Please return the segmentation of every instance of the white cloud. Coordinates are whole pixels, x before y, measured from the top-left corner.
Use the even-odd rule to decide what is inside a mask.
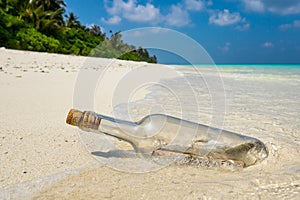
[[[250,24],[245,21],[244,24],[238,25],[236,28],[237,30],[242,31],[246,31],[250,29]]]
[[[249,30],[250,26],[246,19],[241,17],[240,13],[236,12],[232,13],[227,9],[222,10],[224,11],[210,11],[209,23],[212,24],[214,24],[220,26],[228,26],[236,24],[236,25],[235,29],[241,31],[245,31]]]
[[[101,18],[101,22],[102,21],[106,23],[115,25],[120,23],[124,19],[131,21],[156,24],[160,23],[164,23],[171,26],[175,26],[180,27],[189,25],[191,23],[190,16],[190,12],[194,12],[204,10],[207,6],[212,5],[212,0],[183,0],[177,4],[170,5],[169,9],[169,13],[162,14],[159,8],[149,2],[145,4],[139,4],[137,0],[104,0],[107,13],[111,16],[107,19]]]
[[[134,0],[130,0],[126,2],[122,0],[112,0],[114,1],[105,0],[105,5],[107,12],[111,14],[112,15],[118,15],[123,13],[121,12],[130,12],[131,9],[135,7],[136,2]],[[110,4],[112,5],[107,5]]]
[[[212,6],[213,5],[213,1],[211,0],[209,0],[206,2],[207,6]]]
[[[300,13],[300,3],[297,4],[288,6],[286,6],[282,7],[274,5],[268,7],[268,9],[269,11],[274,13],[283,15],[298,14]]]
[[[279,28],[279,29],[283,31],[291,28],[300,28],[300,20],[294,20],[293,23],[285,24],[280,25]]]
[[[246,8],[246,10],[257,12],[263,12],[265,9],[263,2],[260,1],[262,0],[243,0],[243,2]]]
[[[228,52],[230,50],[231,44],[232,43],[228,42],[222,47],[220,47],[220,50],[225,53],[226,52]]]
[[[244,0],[242,1],[246,9],[247,10],[257,12],[271,12],[277,14],[283,15],[298,14],[300,13],[300,1],[298,0]]]
[[[105,6],[108,13],[114,17],[104,21],[111,22],[109,21],[114,22],[110,24],[116,24],[120,22],[121,21],[121,17],[131,21],[140,22],[148,22],[155,23],[159,20],[160,16],[160,12],[159,8],[156,8],[153,4],[149,3],[145,5],[137,4],[137,0],[128,0],[127,2],[122,0],[116,0],[110,1],[106,0],[105,2]]]
[[[183,9],[181,5],[172,5],[171,7],[171,11],[170,13],[166,15],[165,20],[167,24],[172,26],[176,26],[180,27],[181,26],[185,26],[189,24],[190,22],[189,13],[185,10]]]
[[[293,22],[293,26],[296,28],[300,28],[300,20],[296,20]]]
[[[292,24],[283,24],[279,26],[279,29],[283,31],[288,29],[292,28]]]
[[[166,24],[173,26],[181,27],[184,26],[188,25],[191,23],[190,16],[190,12],[201,11],[205,9],[208,4],[209,6],[210,2],[211,1],[199,0],[183,0],[182,2],[175,5],[171,5],[170,9],[170,13],[167,14],[164,19],[165,19]]]
[[[270,48],[274,47],[274,44],[271,42],[266,42],[261,45],[266,48]]]
[[[186,9],[188,10],[195,11],[203,10],[205,7],[205,2],[202,0],[184,0],[184,4]]]
[[[126,12],[124,15],[125,18],[133,21],[144,22],[154,22],[159,18],[160,14],[160,10],[153,5],[149,3],[147,3],[146,6],[140,5],[136,5],[132,11],[130,12]]]
[[[226,26],[235,24],[241,22],[243,20],[240,15],[240,14],[236,12],[234,13],[229,13],[231,12],[227,9],[222,10],[224,11],[216,11],[212,12],[211,16],[209,18],[209,23],[221,26]]]
[[[101,18],[101,21],[107,24],[114,25],[119,24],[121,22],[121,18],[118,16],[112,16],[112,17],[106,20],[105,18]]]

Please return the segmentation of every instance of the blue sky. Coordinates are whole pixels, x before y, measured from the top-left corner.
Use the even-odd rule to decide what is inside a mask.
[[[195,40],[204,47],[216,63],[240,63],[244,64],[253,63],[300,63],[300,0],[188,0],[172,0],[174,1],[151,0],[64,0],[67,4],[67,12],[74,12],[81,22],[85,25],[97,24],[109,35],[110,29],[114,32],[121,31],[126,31],[135,28],[154,26],[169,28],[184,33]],[[169,63],[173,60],[177,60],[166,54],[157,55],[160,63]]]

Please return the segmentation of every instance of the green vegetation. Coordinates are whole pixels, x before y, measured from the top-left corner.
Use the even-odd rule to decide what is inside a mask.
[[[140,47],[138,48],[127,44],[121,40],[121,32],[113,33],[109,39],[106,34],[102,32],[100,27],[96,25],[89,27],[82,25],[74,13],[65,14],[66,9],[66,5],[63,0],[0,0],[0,46],[9,48],[45,52],[93,56],[124,59],[125,60],[144,61],[154,63],[158,62],[155,56],[150,56],[147,50]]]

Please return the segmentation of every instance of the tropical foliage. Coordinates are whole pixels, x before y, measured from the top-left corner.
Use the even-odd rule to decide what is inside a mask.
[[[85,55],[123,59],[128,60],[143,61],[155,63],[157,62],[156,56],[150,56],[147,50],[140,47],[137,48],[122,41],[120,32],[114,33],[108,38],[98,25],[93,25],[89,27],[82,25],[78,18],[73,12],[66,14],[66,5],[63,0],[0,0],[0,46],[17,49],[37,51],[61,53],[66,54]]]

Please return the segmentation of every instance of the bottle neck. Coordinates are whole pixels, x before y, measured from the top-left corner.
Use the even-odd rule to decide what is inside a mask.
[[[137,133],[140,128],[139,124],[138,123],[114,118],[94,113],[94,116],[100,119],[101,119],[101,121],[98,130],[99,131],[107,135],[126,141],[130,143],[134,146],[136,146],[137,142],[135,138]]]
[[[134,122],[123,120],[118,119],[103,115],[95,113],[94,112],[94,116],[101,119],[102,120],[108,121],[113,123],[117,125],[120,124],[125,124],[129,126],[134,126],[132,127],[139,125],[135,122]]]

